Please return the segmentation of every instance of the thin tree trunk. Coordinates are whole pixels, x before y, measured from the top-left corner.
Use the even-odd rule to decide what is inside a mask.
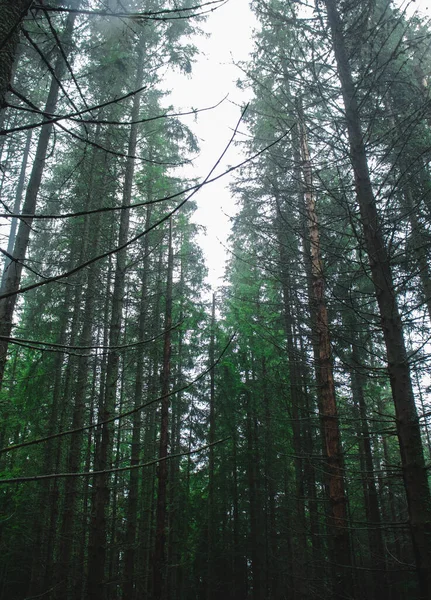
[[[73,477],[67,479],[65,483],[63,512],[62,516],[58,564],[58,573],[59,581],[63,583],[57,588],[58,598],[68,598],[74,587],[69,587],[70,577],[73,572],[70,566],[74,541],[74,529],[77,498],[79,487],[82,483],[78,478]],[[81,326],[78,345],[84,347],[91,346],[92,340],[97,276],[101,266],[97,263],[93,263],[88,270],[84,306],[81,314],[80,308],[83,286],[78,286],[79,299],[76,308],[76,314],[80,314]],[[77,360],[77,377],[73,395],[73,407],[71,429],[76,430],[81,429],[85,421],[87,384],[90,359],[87,353]],[[79,258],[80,262],[88,258],[88,248],[92,247],[92,252],[96,253],[99,245],[100,229],[100,215],[86,216],[82,242],[82,248]],[[80,470],[82,459],[83,432],[79,431],[72,435],[69,444],[67,460],[67,471],[72,473]],[[97,196],[101,189],[97,186],[93,187],[96,164],[96,153],[93,153],[90,174],[89,192],[86,204],[88,208],[92,208],[92,198]],[[98,140],[99,126],[94,137]]]
[[[369,544],[370,567],[377,569],[373,572],[374,590],[374,596],[380,598],[384,596],[387,585],[386,576],[386,570],[385,551],[377,489],[375,480],[371,438],[368,422],[367,411],[364,392],[364,382],[363,367],[360,360],[359,339],[352,325],[350,329],[351,349],[351,385],[353,402],[359,409],[360,429],[359,434],[362,477],[364,489],[365,515],[370,528],[368,532]]]
[[[158,480],[158,490],[157,494],[155,546],[153,561],[153,600],[161,600],[164,596],[165,587],[166,537],[167,503],[168,465],[166,458],[168,454],[169,434],[169,400],[171,357],[172,298],[173,268],[172,224],[170,220],[169,229],[169,242],[166,293],[165,318],[164,324],[165,330],[164,341],[161,400],[161,420],[159,449]]]
[[[211,445],[209,449],[209,455],[208,474],[209,478],[208,485],[208,501],[207,556],[208,573],[207,578],[207,600],[212,600],[215,596],[215,590],[214,561],[215,563],[214,550],[215,537],[214,526],[215,511],[214,504],[214,448],[211,444],[215,442],[215,376],[214,369],[211,369],[210,374],[209,424],[208,443]],[[215,358],[215,308],[216,304],[215,293],[213,293],[212,300],[211,325],[210,332],[209,357],[209,366],[213,365]]]
[[[257,417],[251,387],[254,382],[254,376],[250,380],[247,373],[246,378],[245,400],[246,406],[246,432],[247,454],[247,476],[249,503],[250,539],[250,549],[252,580],[252,596],[253,600],[264,600],[265,596],[265,556],[263,540],[264,532],[262,526],[262,513],[263,509],[262,502],[260,472],[259,439]]]
[[[276,493],[276,476],[274,470],[274,457],[275,453],[274,444],[274,436],[271,399],[268,388],[268,377],[266,357],[262,356],[262,376],[263,400],[265,412],[264,416],[265,430],[264,428],[265,446],[265,489],[267,501],[267,507],[265,511],[266,521],[266,546],[265,550],[266,560],[266,590],[265,598],[271,599],[275,598],[276,594],[278,577],[277,532],[276,519],[276,505],[275,501]]]
[[[233,490],[232,501],[233,523],[233,550],[234,554],[233,558],[234,586],[232,597],[233,599],[242,598],[245,594],[245,579],[244,575],[245,571],[243,558],[240,554],[240,516],[239,497],[238,468],[238,437],[236,418],[232,417],[231,429],[232,443],[232,478]]]
[[[124,494],[124,489],[118,490],[121,474],[117,472],[113,476],[112,487],[113,491],[110,509],[110,530],[109,543],[110,553],[108,556],[108,580],[109,586],[105,593],[105,600],[117,599],[118,595],[118,581],[120,578],[120,566],[119,545],[118,541],[119,533],[118,517],[119,509],[119,500]],[[120,423],[116,431],[117,437],[114,452],[113,468],[119,469],[121,458],[121,447],[124,440],[122,437],[124,424]],[[119,397],[120,395],[118,411],[123,413],[124,401],[125,370],[124,365],[119,374],[121,379]],[[126,329],[123,336],[126,340]],[[125,317],[125,323],[127,323],[127,314]]]
[[[352,589],[352,584],[350,540],[347,516],[347,501],[345,492],[343,459],[332,365],[328,318],[324,294],[324,279],[320,248],[320,237],[313,190],[312,170],[304,125],[300,123],[300,138],[303,167],[305,200],[308,224],[311,258],[313,305],[315,312],[315,322],[317,343],[319,352],[318,361],[318,389],[320,400],[321,419],[324,433],[330,505],[330,528],[334,550],[334,571],[335,577],[334,598],[339,599],[348,597]]]
[[[297,530],[296,574],[295,589],[301,599],[307,597],[306,584],[307,578],[306,569],[307,559],[306,554],[307,548],[305,518],[303,455],[301,424],[299,419],[302,406],[302,389],[298,371],[297,356],[294,346],[294,326],[291,305],[291,286],[288,268],[289,262],[286,251],[286,240],[283,234],[283,224],[284,218],[278,205],[277,227],[279,251],[280,255],[280,277],[283,294],[283,312],[287,349],[290,392],[290,416],[292,421],[294,461],[295,471]]]
[[[87,545],[89,525],[90,483],[90,479],[86,478],[83,484],[82,517],[80,517],[81,529],[79,537],[81,543],[78,543],[77,559],[73,566],[71,577],[74,583],[73,600],[79,600],[83,599],[86,582],[87,571],[86,567]],[[97,372],[98,365],[96,359],[93,365],[92,382],[90,394],[89,411],[89,426],[93,424],[94,405],[96,396]],[[85,437],[84,468],[84,472],[89,472],[91,467],[93,434],[93,430],[89,429]]]
[[[134,579],[140,584],[136,592],[151,596],[153,570],[152,572],[152,564],[154,541],[154,525],[156,509],[156,502],[157,468],[155,465],[149,469],[143,469],[141,477],[142,482],[140,507],[141,515],[138,537],[140,541],[137,564],[141,565],[140,575]],[[160,244],[156,270],[155,301],[150,321],[154,324],[151,333],[155,336],[161,333],[161,319],[162,277],[164,252],[162,243]],[[152,406],[148,409],[144,439],[144,456],[154,456],[158,449],[157,442],[157,431],[156,416],[158,412],[156,406]],[[160,395],[160,356],[159,345],[155,344],[151,356],[151,362],[149,370],[148,389],[149,397],[156,397]]]
[[[123,596],[130,600],[134,599],[135,582],[134,578],[136,549],[136,538],[138,507],[139,470],[134,468],[130,473],[127,507],[127,519],[125,539],[124,575]],[[142,268],[138,330],[139,341],[144,341],[147,323],[148,293],[149,253],[149,235],[144,237],[143,252],[144,256]],[[134,409],[142,404],[145,350],[143,344],[137,348],[136,373],[134,395]],[[141,434],[142,422],[141,411],[135,410],[133,417],[131,451],[131,466],[138,464],[141,450]],[[150,227],[152,208],[149,204],[147,208],[145,230]]]

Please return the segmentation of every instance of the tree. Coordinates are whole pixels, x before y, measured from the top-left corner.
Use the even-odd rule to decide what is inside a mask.
[[[422,597],[426,598],[430,588],[429,576],[431,564],[431,536],[429,530],[431,519],[431,499],[423,454],[421,434],[414,396],[408,359],[404,341],[402,324],[397,304],[390,262],[381,233],[362,134],[355,90],[347,56],[341,21],[335,3],[331,0],[325,0],[328,21],[331,31],[334,53],[337,63],[346,114],[346,119],[350,148],[350,157],[355,178],[357,200],[361,213],[363,231],[379,308],[382,328],[386,347],[389,377],[396,411],[398,437],[403,468],[403,476],[408,501],[410,524]]]

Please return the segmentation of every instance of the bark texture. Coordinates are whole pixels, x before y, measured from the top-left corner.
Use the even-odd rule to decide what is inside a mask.
[[[350,540],[347,517],[347,501],[345,492],[343,459],[333,373],[327,309],[324,294],[324,278],[320,247],[320,237],[313,189],[312,170],[305,127],[299,124],[304,186],[305,202],[308,224],[311,259],[313,306],[315,314],[316,342],[318,350],[317,383],[326,457],[330,507],[330,528],[334,554],[334,598],[339,599],[347,597],[352,589],[350,567],[351,563]]]

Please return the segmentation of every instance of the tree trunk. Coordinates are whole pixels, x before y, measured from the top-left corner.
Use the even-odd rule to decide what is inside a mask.
[[[73,570],[70,566],[74,541],[74,528],[76,520],[76,502],[80,483],[79,478],[73,477],[65,480],[63,513],[62,517],[58,564],[58,577],[61,584],[57,589],[60,598],[68,598],[74,587],[69,585]],[[93,337],[93,323],[95,307],[96,285],[100,264],[94,263],[88,268],[84,306],[81,310],[81,297],[84,293],[83,279],[78,287],[79,298],[74,312],[80,315],[80,321],[81,331],[78,337],[78,345],[84,347],[91,345]],[[86,354],[77,359],[77,377],[73,392],[73,403],[71,428],[79,430],[84,425],[86,410],[85,402],[86,398],[90,357]],[[91,246],[92,253],[96,253],[99,246],[100,228],[100,214],[86,216],[82,241],[82,249],[79,255],[79,263],[89,258],[88,250]],[[67,472],[73,473],[80,470],[82,461],[81,453],[84,433],[79,431],[71,436],[68,449],[67,462]],[[92,155],[90,171],[89,191],[85,204],[88,209],[92,208],[92,199],[101,195],[103,187],[94,183],[97,158],[97,150]],[[95,133],[95,140],[99,139],[100,126]],[[102,162],[102,171],[105,162]]]
[[[320,248],[320,237],[313,190],[312,169],[304,126],[301,122],[300,127],[300,139],[306,211],[307,215],[311,257],[313,304],[315,315],[316,341],[319,353],[318,358],[317,382],[327,461],[326,465],[328,480],[330,507],[330,528],[334,552],[334,573],[335,577],[334,598],[339,599],[348,597],[352,590],[351,579],[351,563],[350,540],[347,516],[347,501],[345,492],[343,459],[332,366],[331,349],[327,311],[324,294],[324,279]]]
[[[361,130],[360,116],[340,18],[337,9],[335,0],[325,0],[329,25],[331,30],[333,46],[343,95],[350,148],[350,158],[354,172],[357,200],[359,205],[365,242],[379,309],[382,329],[386,347],[389,376],[396,413],[398,437],[400,448],[404,483],[407,497],[409,518],[421,596],[425,600],[431,595],[431,499],[423,453],[420,427],[414,397],[407,354],[404,341],[402,324],[395,293],[389,255],[383,239],[369,173],[366,152]]]
[[[166,293],[165,319],[164,324],[165,330],[164,341],[161,400],[161,422],[159,447],[158,484],[156,515],[156,528],[155,547],[153,561],[153,600],[162,600],[165,590],[166,548],[167,493],[168,477],[168,463],[166,459],[168,455],[169,433],[169,399],[168,395],[170,387],[171,347],[172,303],[173,267],[172,225],[170,221],[169,230],[169,239],[168,262]]]
[[[264,600],[265,596],[265,571],[264,532],[262,526],[262,513],[263,509],[262,502],[260,471],[259,440],[257,416],[252,392],[250,388],[254,383],[253,379],[249,379],[247,373],[246,378],[245,403],[246,401],[246,432],[247,454],[247,476],[249,503],[250,541],[250,549],[252,580],[252,596],[253,600]]]
[[[288,267],[289,261],[286,250],[287,242],[286,238],[283,234],[284,216],[278,203],[278,207],[277,224],[276,222],[280,259],[280,277],[283,296],[283,313],[286,339],[287,343],[287,353],[289,376],[290,400],[288,410],[292,425],[295,474],[296,516],[297,545],[296,550],[296,572],[295,589],[299,598],[307,598],[306,584],[307,580],[306,568],[307,560],[306,554],[307,548],[305,518],[303,449],[300,415],[302,407],[302,393],[298,370],[297,353],[294,347],[294,325],[291,307],[291,285]]]
[[[140,541],[138,548],[137,563],[140,567],[140,573],[134,575],[137,586],[137,596],[151,596],[152,583],[152,564],[154,540],[154,525],[156,509],[156,502],[157,468],[154,464],[151,468],[143,468],[141,476],[142,482],[140,504],[141,517],[139,522],[138,537]],[[164,258],[163,245],[159,243],[159,255],[157,259],[155,288],[155,300],[149,322],[153,324],[151,328],[151,335],[160,336],[162,326],[161,311],[163,258]],[[145,456],[154,456],[157,452],[157,429],[156,418],[158,411],[156,406],[152,404],[146,412],[146,419],[143,450]],[[151,353],[148,381],[148,394],[151,399],[160,396],[160,365],[161,359],[159,345],[155,344]]]
[[[374,585],[373,596],[380,599],[384,596],[387,585],[386,576],[386,570],[385,551],[377,489],[375,480],[371,436],[368,421],[364,390],[364,368],[360,360],[360,350],[362,346],[352,322],[349,327],[350,331],[351,346],[350,367],[352,398],[359,411],[359,421],[360,425],[359,436],[359,444],[366,519],[370,528],[368,532],[369,544],[370,569],[377,569],[373,573],[373,579]]]
[[[127,519],[125,541],[124,575],[123,596],[130,600],[134,600],[135,588],[134,574],[135,570],[135,553],[138,507],[139,469],[133,469],[130,473],[127,507]],[[147,321],[148,290],[149,258],[149,235],[144,238],[143,251],[144,256],[142,270],[138,331],[139,341],[143,341],[145,337]],[[142,404],[144,376],[144,360],[145,354],[144,345],[137,347],[136,374],[134,396],[134,409]],[[131,466],[138,464],[141,450],[141,434],[142,424],[141,411],[135,411],[133,417],[131,451]],[[147,208],[145,230],[149,227],[151,219],[151,204]]]
[[[215,563],[214,550],[215,537],[214,526],[215,511],[214,508],[214,448],[210,445],[209,452],[208,474],[209,478],[208,485],[208,514],[207,563],[208,567],[207,586],[207,600],[212,600],[215,596],[215,592],[214,561]],[[208,443],[213,444],[215,440],[215,374],[213,368],[210,372],[210,379],[209,424]],[[213,293],[212,300],[211,327],[210,334],[209,357],[209,366],[213,365],[215,358],[214,350],[215,342],[215,293]]]

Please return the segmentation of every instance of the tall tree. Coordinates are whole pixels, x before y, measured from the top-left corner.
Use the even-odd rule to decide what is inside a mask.
[[[381,321],[387,354],[388,370],[397,419],[397,429],[400,446],[404,480],[408,502],[410,523],[421,592],[424,599],[429,595],[431,587],[430,577],[431,569],[431,498],[423,453],[420,427],[415,403],[408,359],[404,341],[402,322],[397,304],[390,261],[382,235],[370,177],[356,94],[348,58],[342,24],[336,4],[334,0],[325,0],[328,21],[331,31],[334,53],[337,63],[346,115],[346,121],[350,147],[350,158],[354,172],[357,200],[361,213],[362,224]]]

